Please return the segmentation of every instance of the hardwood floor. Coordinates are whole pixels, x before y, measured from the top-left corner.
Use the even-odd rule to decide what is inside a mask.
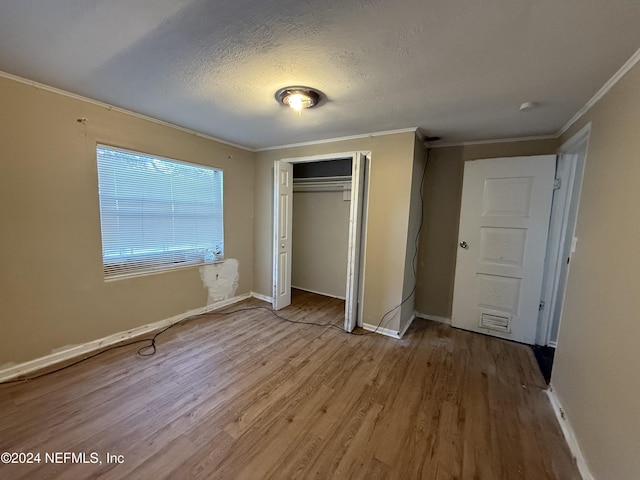
[[[336,329],[287,323],[265,310],[248,310],[224,317],[200,316],[159,336],[157,355],[145,359],[135,355],[138,346],[125,347],[33,381],[0,386],[0,452],[41,452],[41,463],[0,465],[0,478],[5,479],[148,479],[222,479],[311,478],[406,479],[571,480],[580,478],[544,392],[545,384],[529,347],[455,329],[417,318],[401,341],[377,335],[351,336]],[[278,313],[291,319],[342,325],[344,302],[294,290],[294,304]],[[85,452],[89,462],[94,451],[101,464],[45,463],[45,452]],[[227,308],[231,310],[268,304],[254,299]],[[123,463],[106,463],[106,454],[122,455]]]

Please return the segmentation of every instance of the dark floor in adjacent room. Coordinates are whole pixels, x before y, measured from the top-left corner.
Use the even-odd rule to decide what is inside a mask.
[[[537,345],[532,347],[537,362],[541,372],[547,384],[551,383],[550,382],[555,351],[555,348],[546,346],[539,346]]]

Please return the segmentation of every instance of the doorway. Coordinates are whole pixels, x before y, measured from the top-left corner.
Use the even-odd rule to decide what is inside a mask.
[[[538,331],[534,351],[542,372],[548,384],[550,380],[560,326],[566,286],[572,255],[577,249],[578,241],[575,234],[580,196],[587,155],[590,130],[591,125],[589,124],[560,147],[558,154],[556,180],[557,187],[554,191],[544,272],[541,302],[538,323]]]
[[[366,201],[365,193],[368,164],[370,160],[370,152],[350,152],[325,155],[282,159],[274,162],[274,200],[273,297],[273,308],[277,310],[285,307],[291,303],[293,230],[294,183],[293,165],[350,159],[351,163],[349,190],[345,189],[343,180],[335,179],[330,186],[327,181],[317,182],[310,181],[302,182],[304,187],[297,186],[307,190],[339,187],[343,183],[343,195],[348,196],[349,206],[347,244],[344,330],[350,332],[361,322],[359,306],[362,300],[362,281],[364,264],[360,261],[364,251],[363,223],[365,219]]]
[[[539,252],[532,261],[524,262],[528,233],[523,233],[523,224],[515,225],[487,224],[497,219],[485,218],[493,207],[489,207],[494,198],[505,204],[506,208],[495,212],[500,223],[522,209],[528,188],[524,184],[511,189],[503,179],[510,177],[513,185],[532,175],[511,174],[501,168],[491,175],[478,182],[479,195],[474,202],[467,202],[484,223],[471,233],[463,228],[465,197],[463,185],[463,207],[461,211],[459,244],[452,325],[521,342],[531,344],[543,374],[548,383],[550,379],[561,319],[565,292],[572,256],[579,244],[575,233],[581,189],[588,148],[590,125],[587,125],[559,148],[557,157],[553,155],[553,188],[546,194],[550,204],[544,239],[538,237]],[[513,312],[521,313],[519,302],[526,298],[522,289],[523,279],[516,271],[521,258],[523,265],[535,263],[541,274],[536,282],[538,295],[527,295],[528,327],[526,336],[514,335],[510,323],[517,319]],[[473,275],[458,272],[465,266],[465,256],[467,268]],[[493,162],[504,160],[512,161],[513,159],[488,159]],[[495,193],[484,191],[489,187],[494,188]],[[494,195],[500,189],[505,190],[498,195]],[[486,267],[492,271],[480,271]],[[485,287],[476,284],[485,282]],[[511,163],[503,168],[513,167]],[[522,242],[515,241],[521,237]]]

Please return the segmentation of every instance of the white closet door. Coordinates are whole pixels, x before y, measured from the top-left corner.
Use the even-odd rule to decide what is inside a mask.
[[[278,310],[291,304],[291,257],[292,235],[293,177],[293,164],[275,160],[274,165],[274,244],[274,267],[273,290],[273,309]]]
[[[349,242],[347,266],[347,284],[345,308],[345,320],[344,327],[345,331],[350,332],[354,330],[357,322],[360,263],[361,254],[364,188],[366,161],[366,157],[360,153],[356,153],[353,158],[352,169],[352,182],[350,211],[349,236]]]

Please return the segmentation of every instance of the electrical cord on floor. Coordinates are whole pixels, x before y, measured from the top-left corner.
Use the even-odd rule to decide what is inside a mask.
[[[266,310],[276,317],[284,321],[295,324],[309,325],[336,329],[342,332],[346,332],[337,324],[309,322],[289,319],[277,313],[272,308],[258,306],[237,309],[230,311],[218,312],[214,311],[192,316],[174,323],[158,331],[150,338],[146,338],[112,346],[59,368],[30,377],[0,382],[1,385],[27,382],[64,370],[110,351],[144,342],[149,343],[137,349],[137,354],[142,357],[149,357],[157,354],[157,338],[170,329],[198,317],[212,315],[223,316],[253,310]],[[375,329],[361,333],[353,332],[347,332],[349,335],[360,336],[375,334],[379,330],[387,316],[407,302],[415,293],[417,285],[417,267],[416,262],[417,258],[419,237],[422,229],[424,217],[423,211],[424,203],[423,187],[430,154],[428,149],[424,168],[422,174],[420,186],[420,194],[421,202],[419,227],[414,242],[415,249],[412,261],[414,277],[414,285],[411,291],[402,302],[386,312],[381,318]]]
[[[254,310],[265,310],[281,320],[296,324],[309,325],[336,329],[344,333],[344,329],[335,324],[329,323],[321,323],[293,320],[280,315],[270,308],[266,307],[256,306],[236,309],[231,311],[218,312],[214,311],[188,317],[172,324],[156,332],[152,337],[140,339],[125,343],[112,346],[68,364],[56,369],[44,372],[34,376],[0,382],[0,385],[21,383],[43,377],[66,369],[113,350],[141,343],[148,343],[137,350],[137,355],[144,357],[149,357],[157,354],[157,338],[164,333],[172,328],[199,317],[212,315],[223,316]],[[352,335],[364,335],[351,332]]]
[[[141,339],[135,341],[129,342],[125,344],[115,345],[83,358],[59,368],[41,373],[41,374],[30,377],[4,381],[0,382],[0,385],[10,384],[17,383],[21,383],[43,377],[66,369],[112,350],[136,344],[137,343],[147,342],[152,339]]]

